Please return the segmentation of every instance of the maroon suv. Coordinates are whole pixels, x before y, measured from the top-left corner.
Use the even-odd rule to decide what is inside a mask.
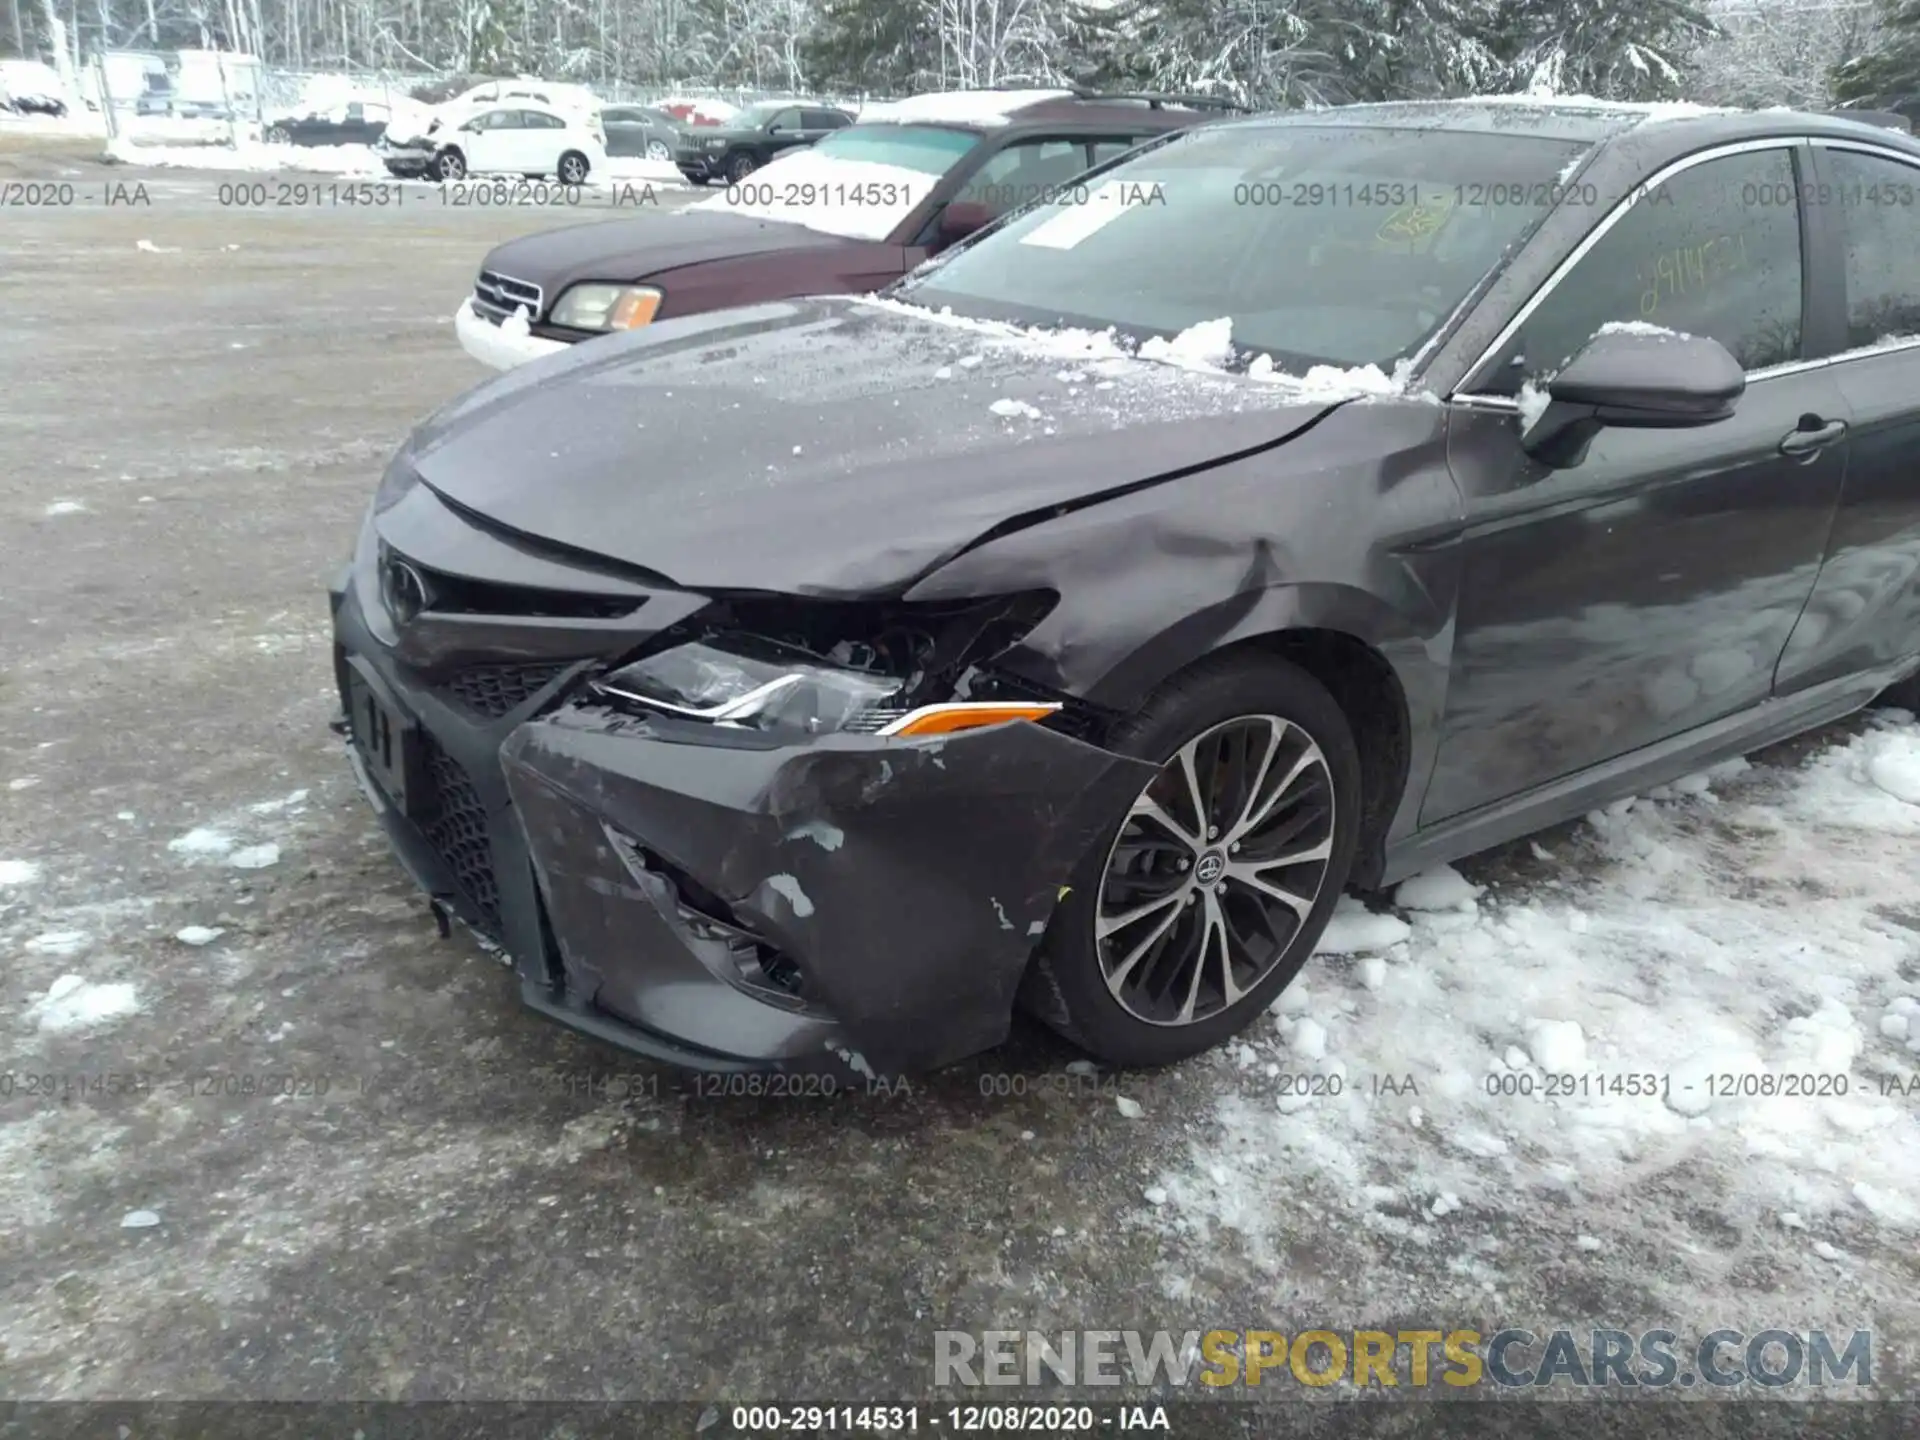
[[[869,109],[857,124],[775,162],[710,200],[677,212],[572,226],[515,239],[491,250],[456,321],[461,343],[473,356],[502,369],[596,335],[721,308],[805,295],[871,291],[894,281],[921,261],[1029,200],[1070,187],[1083,173],[1144,141],[1238,107],[1205,97],[1028,90],[936,93]]]

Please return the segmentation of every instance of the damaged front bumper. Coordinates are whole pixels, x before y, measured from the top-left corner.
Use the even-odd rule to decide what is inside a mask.
[[[630,713],[574,698],[587,667],[573,667],[511,714],[482,721],[448,704],[378,640],[362,614],[370,588],[347,573],[333,587],[337,668],[350,724],[375,695],[379,710],[430,758],[398,800],[362,757],[365,738],[350,745],[355,770],[407,871],[436,902],[503,947],[519,976],[523,1000],[547,1017],[654,1059],[695,1070],[823,1070],[882,1075],[930,1069],[993,1046],[1006,1036],[1020,979],[1081,856],[1117,823],[1154,768],[1027,721],[921,740],[841,733],[790,745],[698,721]]]
[[[918,742],[838,735],[795,746],[717,743],[711,726],[575,704],[518,728],[502,750],[506,776],[562,963],[561,987],[575,1000],[636,1027],[716,1053],[796,1068],[835,1059],[858,1072],[891,1073],[935,1067],[997,1044],[1007,1034],[1017,985],[1078,860],[1122,814],[1154,769],[1027,722]]]

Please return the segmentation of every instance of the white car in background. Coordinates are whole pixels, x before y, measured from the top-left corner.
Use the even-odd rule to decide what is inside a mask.
[[[470,175],[508,175],[555,179],[566,185],[578,185],[607,170],[606,136],[598,114],[584,115],[562,107],[510,99],[473,108],[454,124],[443,117],[433,120],[424,136],[397,137],[390,128],[376,150],[389,172],[398,177],[458,181]]]

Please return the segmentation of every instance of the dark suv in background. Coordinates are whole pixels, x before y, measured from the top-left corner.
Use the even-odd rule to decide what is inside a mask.
[[[678,168],[691,182],[703,185],[719,177],[736,183],[785,151],[814,144],[829,134],[853,124],[853,116],[830,107],[785,101],[759,103],[740,112],[723,126],[682,133],[673,155]]]

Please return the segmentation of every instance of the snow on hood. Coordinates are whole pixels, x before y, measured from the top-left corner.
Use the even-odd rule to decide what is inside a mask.
[[[1156,361],[1176,368],[1218,376],[1242,378],[1287,389],[1289,400],[1330,403],[1353,399],[1396,397],[1437,404],[1438,397],[1413,385],[1411,363],[1402,360],[1390,376],[1377,365],[1350,367],[1314,365],[1298,376],[1279,369],[1268,354],[1256,354],[1240,372],[1228,368],[1240,353],[1231,342],[1232,318],[1223,317],[1196,323],[1171,338],[1153,337],[1135,346],[1112,330],[1032,327],[956,315],[949,309],[935,310],[889,298],[868,295],[857,302],[976,333],[985,341],[1022,352],[1090,362]]]
[[[1008,124],[1013,112],[1044,102],[1069,98],[1071,91],[1038,89],[1017,91],[984,90],[945,92],[917,96],[898,101],[878,103],[865,107],[860,114],[861,123],[941,123],[963,125],[1001,126]]]
[[[808,150],[783,157],[739,186],[689,209],[726,210],[739,215],[796,224],[820,233],[858,240],[883,241],[927,195],[942,177],[882,163],[841,159]]]
[[[1685,333],[1644,321],[1617,321],[1604,323],[1596,332],[1597,336],[1615,334],[1667,339],[1683,339],[1691,337]]]

